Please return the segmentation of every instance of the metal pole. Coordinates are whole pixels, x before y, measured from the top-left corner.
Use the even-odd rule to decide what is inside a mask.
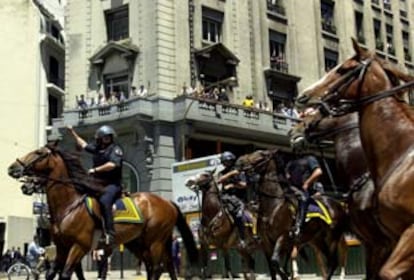
[[[328,164],[323,153],[323,149],[320,147],[319,147],[321,154],[324,165],[327,172],[328,176],[333,188],[335,193],[338,193],[338,190],[333,177],[332,173]]]
[[[124,245],[122,244],[121,243],[119,248],[120,254],[120,279],[124,279],[124,268],[123,259],[124,249]]]

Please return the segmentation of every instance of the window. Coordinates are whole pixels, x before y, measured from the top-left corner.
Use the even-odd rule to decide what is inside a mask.
[[[376,49],[381,50],[383,50],[384,45],[383,45],[381,29],[381,21],[376,19],[373,20],[374,32],[376,45]]]
[[[106,19],[107,35],[109,41],[116,41],[124,39],[129,37],[129,23],[128,6],[126,5],[119,8],[112,10],[107,11],[105,15]]]
[[[408,14],[407,16],[407,10],[408,10],[407,6],[407,2],[404,0],[400,0],[400,13],[401,17],[407,18]]]
[[[62,88],[64,87],[64,81],[59,76],[59,62],[55,57],[51,56],[49,56],[49,82],[50,82]]]
[[[390,54],[395,55],[395,50],[393,40],[393,26],[389,24],[386,24],[386,36],[387,48],[387,52]]]
[[[288,65],[286,62],[286,56],[285,52],[286,44],[286,34],[281,33],[271,30],[269,32],[269,44],[270,58],[270,62],[271,68],[282,72],[288,72]]]
[[[409,43],[409,33],[406,31],[402,31],[403,46],[404,52],[405,60],[410,61],[411,61],[411,57]]]
[[[223,13],[207,8],[203,7],[202,14],[203,12],[202,25],[202,39],[209,42],[213,43],[217,43],[221,41],[221,34],[223,19]]]
[[[325,68],[325,71],[328,72],[338,64],[338,53],[334,51],[328,49],[324,49]]]
[[[129,76],[125,74],[123,75],[107,75],[104,77],[105,85],[105,92],[106,98],[111,98],[114,93],[118,93],[123,92],[125,97],[129,99],[129,91],[130,93],[129,86]]]
[[[52,125],[52,120],[59,117],[59,99],[54,96],[50,94],[48,96],[48,125]]]
[[[334,2],[326,0],[322,0],[321,3],[321,12],[322,28],[323,30],[336,34],[336,27],[334,23]]]
[[[391,1],[389,0],[383,0],[384,8],[384,9],[388,10],[391,10]]]
[[[363,14],[360,12],[355,12],[355,19],[356,35],[359,42],[365,44],[364,30],[363,25]]]

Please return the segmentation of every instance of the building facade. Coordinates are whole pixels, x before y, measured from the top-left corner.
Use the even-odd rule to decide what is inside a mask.
[[[64,15],[63,2],[56,0],[35,0],[31,1],[23,0],[3,0],[0,5],[0,18],[4,24],[0,31],[2,41],[0,48],[2,55],[2,66],[0,70],[3,81],[0,86],[0,91],[5,93],[2,98],[0,127],[2,131],[1,142],[1,148],[2,160],[0,164],[0,177],[3,183],[3,188],[0,206],[0,219],[6,226],[6,245],[9,249],[13,246],[23,248],[23,243],[32,241],[34,230],[34,224],[32,210],[33,197],[24,196],[20,190],[21,184],[10,178],[6,171],[9,164],[15,160],[17,156],[21,156],[45,143],[48,128],[52,123],[52,119],[61,115],[63,110],[64,86],[65,52],[62,31]]]
[[[278,109],[281,104],[289,106],[299,91],[317,80],[336,64],[352,54],[351,36],[355,38],[365,47],[376,50],[381,57],[397,64],[408,71],[413,71],[412,54],[413,29],[410,20],[413,6],[410,0],[389,1],[277,0],[184,0],[142,0],[138,1],[118,0],[70,0],[67,5],[66,24],[67,44],[66,67],[66,98],[64,118],[55,120],[55,126],[74,125],[84,137],[91,139],[96,128],[105,123],[113,125],[119,132],[119,141],[126,151],[127,177],[132,191],[149,190],[169,197],[171,192],[171,164],[176,161],[218,153],[228,149],[240,154],[259,148],[278,147],[289,152],[287,132],[296,119],[279,113]],[[109,105],[105,103],[80,110],[77,102],[82,94],[88,100],[115,99]],[[271,104],[271,112],[261,109],[247,109],[241,105],[247,95],[252,96],[256,103]],[[215,88],[226,93],[231,101],[229,105],[214,101]],[[136,89],[145,90],[145,96],[140,96]]]

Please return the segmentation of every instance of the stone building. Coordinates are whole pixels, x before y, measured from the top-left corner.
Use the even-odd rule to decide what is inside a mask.
[[[2,157],[0,164],[0,176],[2,183],[2,191],[0,207],[0,221],[6,225],[6,231],[5,238],[7,247],[18,246],[23,249],[23,243],[32,241],[34,231],[32,218],[33,198],[23,195],[19,188],[21,184],[10,178],[6,172],[8,165],[18,157],[44,144],[46,140],[46,133],[52,123],[52,119],[62,115],[65,92],[64,87],[65,53],[64,38],[62,33],[64,16],[64,1],[52,0],[3,0],[0,4],[0,18],[3,24],[0,33],[2,40],[0,50],[2,54],[0,71],[2,79],[0,90],[3,94],[1,100],[0,126],[2,132],[0,149]]]
[[[299,91],[317,80],[328,70],[353,52],[350,37],[355,37],[365,47],[377,50],[379,55],[412,72],[412,28],[410,20],[412,0],[391,1],[273,0],[241,0],[237,1],[219,0],[166,0],[152,1],[104,0],[100,1],[70,0],[66,8],[67,53],[66,58],[66,98],[64,118],[56,120],[55,127],[73,124],[84,137],[92,139],[94,130],[104,123],[113,125],[119,133],[119,140],[126,152],[126,166],[125,177],[129,180],[131,190],[150,190],[169,197],[171,190],[171,164],[176,161],[217,153],[229,149],[240,154],[259,148],[278,147],[289,152],[287,132],[295,119],[276,112],[244,108],[241,104],[247,95],[251,95],[257,104],[267,102],[274,111],[282,104],[289,106]],[[110,105],[98,105],[79,112],[76,108],[76,96],[83,94],[94,101],[104,97],[116,100]],[[231,105],[213,101],[215,87],[227,93]],[[145,91],[145,97],[139,96],[141,86]],[[204,99],[197,98],[204,88]]]

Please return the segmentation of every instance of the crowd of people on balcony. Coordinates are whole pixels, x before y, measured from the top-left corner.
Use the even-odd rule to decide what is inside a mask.
[[[148,96],[148,92],[144,85],[141,85],[138,90],[135,86],[131,86],[131,92],[128,94],[122,91],[114,91],[107,95],[102,93],[97,93],[96,97],[85,98],[85,95],[81,94],[80,96],[76,96],[76,108],[85,111],[89,108],[98,107],[102,107],[114,105],[121,104],[131,98],[139,97],[143,98]]]
[[[76,96],[76,105],[78,109],[87,113],[89,108],[98,107],[103,107],[121,104],[131,98],[143,98],[148,96],[148,92],[144,85],[141,85],[138,89],[134,86],[132,86],[131,91],[127,96],[121,91],[117,92],[115,91],[107,96],[103,93],[99,93],[95,100],[94,96],[86,100],[85,95]],[[181,95],[188,96],[212,102],[217,102],[223,104],[230,104],[230,101],[227,88],[223,86],[204,87],[201,83],[198,87],[187,86],[183,84]],[[255,102],[253,95],[247,94],[241,104],[246,110],[244,111],[252,111],[259,112],[257,111],[271,112],[284,115],[293,118],[299,118],[300,116],[291,102],[281,102],[274,104],[274,108],[273,110],[268,102],[260,100]]]

